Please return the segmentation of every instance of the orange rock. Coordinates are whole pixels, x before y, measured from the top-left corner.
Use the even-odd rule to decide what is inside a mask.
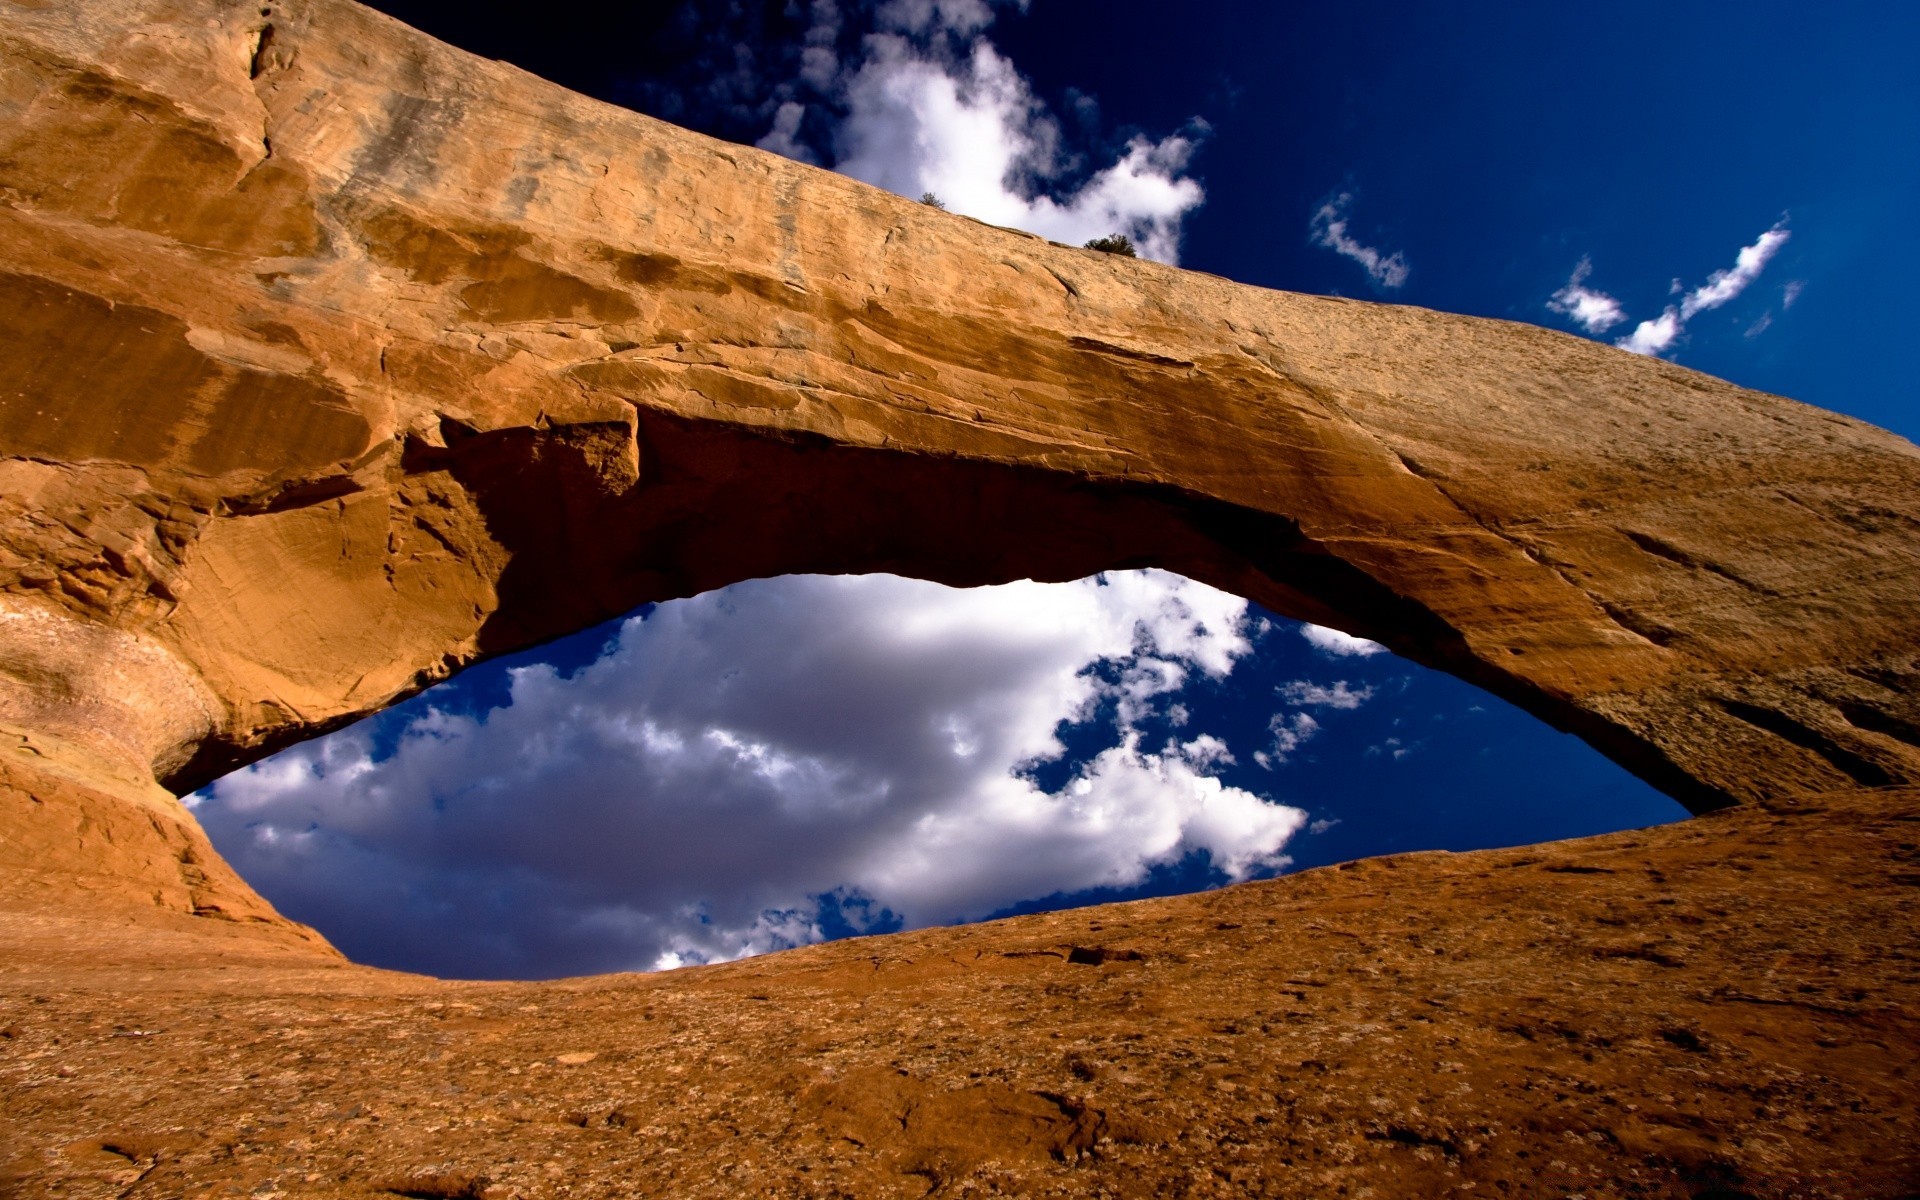
[[[1821,793],[1866,797],[1854,846],[1882,854],[1920,779],[1920,450],[1872,426],[1576,338],[1503,322],[1273,292],[993,228],[754,150],[714,142],[458,52],[347,1],[110,0],[15,4],[0,25],[0,725],[5,733],[0,892],[8,969],[77,987],[83,962],[199,964],[186,993],[234,997],[209,970],[224,956],[305,997],[261,1028],[347,1012],[388,985],[340,966],[313,934],[280,920],[214,857],[175,792],[393,702],[469,664],[655,601],[759,575],[887,570],[961,585],[1159,564],[1456,673],[1586,740],[1700,812],[1739,803],[1783,810]],[[1429,955],[1381,959],[1397,976],[1343,1011],[1366,1041],[1236,1075],[1233,1058],[1112,1057],[1163,1100],[1101,1109],[1026,1062],[979,1081],[940,1058],[898,1067],[870,1054],[837,1076],[705,1073],[814,1104],[800,1123],[824,1171],[847,1140],[900,1126],[909,1145],[838,1179],[870,1191],[1006,1169],[1013,1189],[1109,1140],[1154,1188],[1253,1190],[1278,1178],[1229,1149],[1266,1136],[1246,1114],[1315,1129],[1309,1195],[1370,1154],[1403,1164],[1402,1194],[1432,1193],[1486,1146],[1530,1138],[1565,1188],[1626,1187],[1628,1154],[1655,1188],[1744,1188],[1766,1162],[1758,1131],[1776,1103],[1804,1122],[1792,1155],[1840,1147],[1792,1193],[1865,1195],[1911,1177],[1912,1107],[1909,1081],[1874,1090],[1861,1073],[1914,1058],[1904,976],[1882,1016],[1828,1022],[1785,987],[1820,975],[1812,928],[1832,936],[1856,899],[1783,940],[1773,965],[1669,945],[1679,917],[1625,890],[1626,924],[1562,940],[1566,962],[1491,932],[1478,954],[1527,981],[1463,1020],[1462,1051],[1409,1030],[1449,985]],[[1565,1063],[1585,1014],[1559,994],[1567,980],[1698,971],[1699,989],[1818,1037],[1869,1029],[1883,1055],[1792,1060],[1849,1081],[1740,1108],[1675,1096],[1606,1123],[1498,1132],[1452,1100],[1445,1120],[1303,1085],[1323,1072],[1355,1084],[1444,1083],[1445,1064]],[[1598,877],[1499,873],[1480,859],[1394,868],[1427,889],[1407,920],[1447,928],[1450,879],[1527,920],[1548,895],[1612,896]],[[1604,1036],[1734,1089],[1773,1037],[1646,1021]],[[407,1194],[538,1192],[523,1172],[449,1166],[367,1135]],[[1204,982],[1181,992],[1115,991],[1084,1039],[1142,1025],[1191,1042]],[[1833,848],[1749,856],[1766,904],[1791,904],[1793,871],[1846,871]],[[82,1143],[105,1178],[181,1152],[133,1127]],[[1388,924],[1358,872],[1326,891],[1328,916],[1373,945]],[[271,1052],[162,1003],[196,1053],[266,1064]],[[16,1128],[65,1129],[112,1114],[7,1092]],[[789,1004],[826,1004],[804,972],[855,952],[839,948],[766,968]],[[888,1020],[919,1028],[962,1002],[935,971]],[[1272,948],[1228,993],[1265,1004],[1291,987]],[[1161,906],[1181,955],[1215,944],[1190,900]],[[1069,941],[1055,970],[1160,971]],[[250,1108],[204,1108],[228,1146],[259,1144]],[[1685,833],[1647,839],[1646,860],[1708,870]],[[1645,1099],[1654,1076],[1626,1068],[1591,1086]],[[1912,921],[1874,909],[1892,953],[1912,953]],[[1846,1101],[1883,1124],[1839,1133],[1822,1105]],[[727,1043],[710,1027],[671,1053],[684,1068]],[[559,1054],[515,1018],[516,1062]],[[656,1163],[658,1191],[722,1178]],[[154,1081],[112,1051],[75,1067]],[[1250,895],[1321,896],[1324,884],[1293,880]],[[587,1087],[612,1053],[546,1087]],[[1869,1160],[1878,1173],[1851,1193],[1836,1179]],[[1207,1165],[1217,1180],[1167,1174],[1176,1158]],[[309,1131],[327,1139],[361,1119],[334,1114]],[[139,976],[109,975],[99,996],[122,996]],[[384,1105],[418,1094],[387,1076]],[[290,1141],[267,1157],[318,1162]]]
[[[1920,451],[1860,423],[1583,340],[1507,323],[1273,292],[992,228],[772,155],[708,140],[455,51],[358,6],[326,0],[256,8],[116,1],[9,10],[0,327],[0,444],[9,449],[0,536],[10,658],[32,658],[0,710],[20,728],[58,731],[181,788],[425,686],[479,656],[520,647],[652,601],[778,572],[889,570],[965,584],[1161,564],[1464,676],[1587,740],[1694,807],[1920,778],[1911,690],[1920,622]],[[102,674],[100,630],[125,637],[124,668]]]

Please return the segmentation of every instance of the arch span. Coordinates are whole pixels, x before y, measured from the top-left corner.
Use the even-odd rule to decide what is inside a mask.
[[[888,571],[962,584],[1161,565],[1457,674],[1582,737],[1694,809],[1920,780],[1920,450],[1865,424],[1561,334],[1515,324],[1262,290],[983,226],[778,157],[693,135],[462,53],[344,0],[241,6],[218,0],[112,0],[0,14],[9,83],[0,216],[0,485],[0,719],[62,769],[197,838],[189,817],[143,780],[179,789],[388,704],[468,664],[655,601],[770,573]]]

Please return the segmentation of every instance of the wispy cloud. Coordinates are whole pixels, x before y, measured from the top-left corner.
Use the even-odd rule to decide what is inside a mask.
[[[1319,652],[1330,657],[1365,657],[1384,652],[1386,647],[1376,642],[1348,634],[1338,630],[1309,623],[1300,625],[1300,634]]]
[[[1270,719],[1269,730],[1273,739],[1269,748],[1254,753],[1253,758],[1261,768],[1271,770],[1276,765],[1284,762],[1302,745],[1316,735],[1322,729],[1319,721],[1310,714],[1304,712],[1277,713]]]
[[[1626,320],[1627,316],[1619,302],[1613,296],[1584,286],[1592,271],[1591,258],[1582,257],[1567,283],[1548,300],[1548,308],[1569,317],[1589,333],[1596,334],[1602,333]]]
[[[994,20],[992,9],[984,0],[887,0],[878,8],[877,19],[883,27],[923,34],[936,29],[944,29],[964,35],[978,33]]]
[[[1359,263],[1376,285],[1389,289],[1401,288],[1408,278],[1409,267],[1404,254],[1397,252],[1387,253],[1361,242],[1350,234],[1347,211],[1353,200],[1352,192],[1342,192],[1325,201],[1315,212],[1310,223],[1311,237],[1314,243]]]
[[[1295,680],[1278,687],[1277,692],[1285,702],[1297,706],[1326,707],[1345,710],[1357,709],[1375,694],[1372,686],[1354,687],[1344,680],[1337,681],[1330,686],[1318,684],[1305,680]]]
[[[1314,708],[1351,711],[1359,708],[1374,697],[1375,689],[1370,685],[1355,686],[1342,679],[1327,686],[1300,678],[1280,685],[1275,690],[1277,696],[1291,708],[1272,715],[1269,724],[1270,744],[1252,756],[1258,766],[1268,771],[1285,762],[1307,742],[1322,731],[1320,719],[1301,709]]]
[[[796,101],[788,101],[781,104],[775,113],[773,127],[756,143],[759,147],[795,160],[818,165],[818,160],[813,151],[799,136],[806,112],[806,106]]]
[[[1714,272],[1705,284],[1687,294],[1681,305],[1682,321],[1689,319],[1701,312],[1719,307],[1741,294],[1758,276],[1781,246],[1789,240],[1790,234],[1782,222],[1767,230],[1753,244],[1740,248],[1734,267]]]
[[[1404,759],[1412,753],[1416,747],[1405,745],[1400,737],[1388,737],[1381,743],[1369,746],[1365,753],[1369,757],[1389,757],[1395,760]]]
[[[1659,316],[1643,321],[1628,335],[1617,340],[1615,344],[1634,353],[1652,356],[1664,354],[1678,341],[1689,321],[1700,313],[1721,307],[1741,294],[1754,282],[1791,235],[1783,220],[1738,251],[1734,266],[1713,272],[1704,284],[1684,293],[1679,303],[1667,306]]]

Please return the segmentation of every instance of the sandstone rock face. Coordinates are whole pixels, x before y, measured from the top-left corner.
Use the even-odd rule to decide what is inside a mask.
[[[1862,423],[1524,325],[1272,292],[985,227],[774,156],[702,138],[458,52],[349,2],[108,1],[6,7],[0,207],[0,422],[6,721],[94,747],[179,788],[388,703],[466,664],[653,601],[778,572],[887,570],[965,584],[1157,563],[1464,676],[1573,731],[1694,807],[1920,778],[1920,713],[1911,698],[1920,625],[1920,451]]]
[[[703,1128],[674,1145],[725,1157],[707,1134],[723,1123],[818,1164],[876,1138],[875,1157],[820,1178],[860,1192],[943,1186],[1015,1163],[1002,1185],[1084,1194],[1092,1177],[1058,1173],[1089,1156],[1112,1167],[1097,1186],[1324,1194],[1337,1184],[1423,1194],[1528,1175],[1457,1089],[1407,1090],[1467,1062],[1483,1092],[1543,1063],[1560,1095],[1634,1097],[1613,1122],[1537,1117],[1509,1151],[1551,1140],[1568,1185],[1664,1196],[1770,1178],[1754,1195],[1894,1195],[1913,1184],[1913,1085],[1885,1065],[1914,1062],[1914,928],[1904,917],[1920,759],[1920,450],[1877,428],[1582,340],[1520,325],[1273,292],[998,230],[753,150],[716,143],[458,52],[344,0],[0,0],[0,952],[2,1186],[270,1185],[298,1167],[315,1194],[493,1195],[428,1151],[369,1124],[354,1144],[402,1174],[372,1175],[295,1145],[342,1136],[356,1087],[402,1109],[428,1061],[377,1048],[422,1032],[379,1007],[461,990],[352,970],[232,876],[171,792],[382,707],[467,665],[654,601],[780,572],[893,571],[962,585],[1158,564],[1453,672],[1580,736],[1699,811],[1746,803],[1722,823],[1646,835],[1623,860],[1395,867],[1404,930],[1349,875],[1127,910],[1160,930],[1127,960],[1066,916],[887,943],[916,963],[992,953],[993,971],[928,966],[882,1004],[858,950],[835,948],[618,994],[751,992],[739,1004],[793,1004],[828,1044],[877,1027],[925,1034],[911,1052],[856,1054],[777,1077],[730,1070],[779,1055],[782,1025],[738,1019],[562,1047],[522,1012],[568,990],[489,991],[473,1002],[513,1055],[584,1073],[660,1054],[724,1087],[645,1099],[681,1115],[652,1120],[607,1088],[541,1093],[507,1057],[474,1066],[498,1122],[460,1134],[524,1154],[604,1153],[626,1129]],[[273,1076],[340,1107],[256,1159],[248,1075],[189,1114],[208,1158],[148,1106],[184,1064],[232,1054],[253,1072],[285,1068],[265,1032],[368,1016],[339,1050]],[[1268,1164],[1332,1145],[1329,1173],[1289,1190],[1252,1166],[1210,1182],[1167,1173],[1285,1120],[1316,1128]],[[1310,1001],[1327,972],[1346,972],[1332,1023],[1294,1036],[1278,1008],[1258,1027],[1294,1058],[1213,1071],[1277,989]],[[1027,1031],[979,1071],[979,1034],[1045,1018],[1082,1040],[1139,1027],[1194,1062],[1139,1048],[1049,1060]],[[1314,966],[1240,930],[1299,901],[1365,949]],[[1573,985],[1668,1014],[1589,1037]],[[1481,931],[1466,972],[1407,933],[1465,920]],[[1346,1055],[1354,1031],[1419,1024],[1407,1057]],[[1280,1104],[1279,1080],[1314,1072],[1344,1088],[1323,1110]],[[1210,946],[1247,943],[1247,961],[1127,983]],[[1178,1099],[1168,1113],[1125,1114],[1095,1080]],[[796,1125],[733,1111],[726,1088],[781,1096]],[[660,1190],[737,1192],[753,1183],[679,1176],[655,1161]],[[140,1058],[148,1020],[179,1032],[183,1059]],[[1030,951],[1075,982],[1013,978]],[[1638,1056],[1610,1074],[1580,1068],[1626,1045]],[[1516,1115],[1546,1103],[1526,1087],[1497,1102]],[[117,1084],[61,1093],[84,1070]],[[1515,912],[1564,928],[1509,930]],[[1741,848],[1716,866],[1714,830]]]

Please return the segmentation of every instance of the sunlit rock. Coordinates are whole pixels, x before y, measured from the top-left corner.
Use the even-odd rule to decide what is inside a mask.
[[[779,572],[887,571],[965,585],[1158,564],[1467,678],[1586,740],[1699,811],[1880,788],[1829,836],[1878,847],[1920,776],[1920,451],[1863,423],[1557,333],[1514,324],[1268,291],[996,229],[758,151],[711,141],[455,51],[344,0],[244,5],[208,0],[7,4],[0,27],[0,721],[8,732],[0,889],[14,949],[44,979],[78,957],[205,966],[222,954],[326,965],[318,938],[279,919],[213,856],[174,791],[391,703],[481,657],[523,647],[653,601]],[[1225,1155],[1179,1116],[1114,1117],[1066,1061],[1007,1065],[1024,1083],[961,1085],[931,1058],[899,1081],[881,1058],[755,1078],[749,1090],[798,1094],[808,1137],[855,1139],[924,1122],[926,1144],[881,1163],[912,1178],[979,1167],[963,1130],[1002,1130],[1002,1158],[1060,1170],[1107,1145]],[[1678,915],[1580,873],[1686,861],[1707,831],[1650,836],[1609,865],[1530,869],[1489,905],[1519,913],[1572,887],[1577,920],[1619,910],[1618,925],[1561,943],[1596,981],[1688,970],[1727,1004],[1800,1005],[1785,979],[1825,988],[1799,949],[1766,949],[1765,981],[1734,978],[1745,956],[1665,948]],[[1401,955],[1342,1021],[1429,1019],[1486,981],[1447,974],[1451,868],[1422,859],[1328,891],[1410,904],[1404,930],[1370,906],[1330,908],[1379,939],[1434,938],[1433,955]],[[1638,1020],[1593,1046],[1707,1065],[1767,1057],[1766,1044],[1849,1029],[1809,1010],[1760,1034]],[[1236,1115],[1285,1108],[1276,1074],[1378,1070],[1397,1081],[1452,1069],[1420,1055],[1361,1066],[1330,1051],[1245,1072],[1201,1066],[1175,1084]],[[1362,1105],[1331,1135],[1441,1171],[1473,1160],[1492,1134]],[[1717,1133],[1650,1115],[1568,1135],[1731,1189]],[[1533,1055],[1588,1036],[1556,999],[1505,1012],[1506,998],[1447,1017],[1482,1040],[1451,1056]],[[1229,1031],[1275,1037],[1322,993],[1277,962]],[[1084,930],[1041,968],[1076,987],[1189,959],[1076,959]],[[914,1020],[958,1002],[940,981],[968,969],[958,951],[871,987],[915,988]],[[1568,964],[1498,937],[1472,952],[1557,994]],[[1658,878],[1658,887],[1796,903],[1770,863],[1735,887]],[[1823,1064],[1854,1079],[1913,1055],[1912,1023],[1884,1017],[1873,1065]],[[711,1003],[816,1003],[797,971]],[[88,1152],[138,1165],[186,1152],[105,1131]],[[1169,904],[1180,954],[1205,954],[1211,908]],[[568,1035],[559,1058],[581,1080],[615,1060]],[[581,1093],[586,1129],[619,1127],[619,1095]],[[1865,1100],[1912,1134],[1911,1086]],[[1116,1033],[1153,1019],[1136,991],[1101,1026]],[[1911,949],[1911,920],[1859,915]],[[548,1077],[528,1045],[514,1087]],[[1624,1067],[1609,1088],[1663,1087]]]

